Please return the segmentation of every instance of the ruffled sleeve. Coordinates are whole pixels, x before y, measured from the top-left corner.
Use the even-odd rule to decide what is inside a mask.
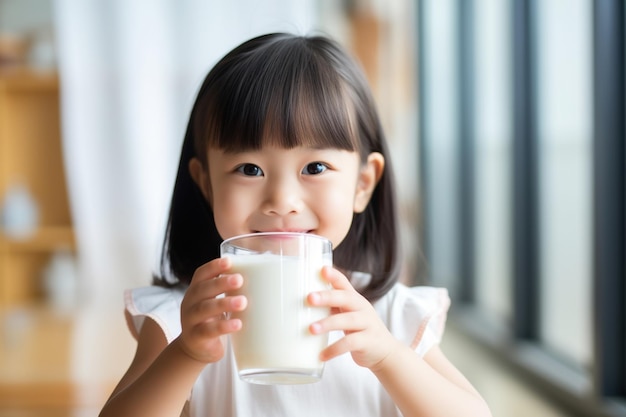
[[[388,323],[390,330],[396,337],[410,346],[422,357],[427,353],[430,348],[440,343],[445,329],[445,325],[450,304],[450,298],[446,289],[426,286],[407,287],[398,283],[390,293],[386,305],[381,306],[386,312],[388,316]]]
[[[140,332],[146,317],[149,317],[157,323],[163,331],[168,343],[169,343],[181,334],[180,313],[180,306],[185,292],[185,288],[166,288],[155,286],[148,286],[127,290],[125,293],[125,313],[129,329],[132,335],[137,338]]]

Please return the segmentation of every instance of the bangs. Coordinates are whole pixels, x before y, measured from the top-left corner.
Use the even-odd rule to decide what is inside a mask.
[[[354,114],[346,84],[336,70],[327,52],[307,39],[297,38],[286,41],[272,42],[247,54],[241,54],[222,71],[214,76],[214,81],[207,83],[207,99],[204,116],[207,120],[203,130],[195,137],[204,143],[198,150],[207,145],[229,152],[255,150],[268,145],[289,148],[300,146],[319,148],[331,148],[353,151],[359,150]]]

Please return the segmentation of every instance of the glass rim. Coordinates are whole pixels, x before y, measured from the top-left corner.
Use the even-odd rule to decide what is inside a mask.
[[[295,232],[284,232],[276,231],[274,232],[260,232],[250,233],[239,235],[234,236],[223,240],[220,246],[231,243],[232,242],[238,240],[256,237],[264,237],[281,236],[297,238],[309,238],[326,242],[332,246],[332,244],[329,239],[319,235],[311,233]]]

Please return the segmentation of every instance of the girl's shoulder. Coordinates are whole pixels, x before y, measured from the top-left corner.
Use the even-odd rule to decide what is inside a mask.
[[[185,286],[179,286],[171,288],[167,288],[153,285],[126,290],[124,296],[125,310],[125,314],[130,332],[136,339],[146,318],[149,318],[155,321],[163,331],[168,343],[174,339],[181,333],[180,316],[180,307],[186,288]]]
[[[433,346],[439,344],[443,335],[448,311],[450,307],[450,298],[446,289],[428,286],[417,286],[411,287],[398,283],[384,296],[373,305],[394,336],[409,345],[422,356]]]
[[[409,306],[421,311],[431,314],[443,310],[447,311],[450,306],[450,299],[447,289],[439,287],[421,285],[415,286],[408,286],[402,283],[396,283],[386,295],[381,299],[388,308],[405,308]]]

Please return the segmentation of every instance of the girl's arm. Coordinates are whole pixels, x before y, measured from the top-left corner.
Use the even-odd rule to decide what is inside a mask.
[[[399,346],[372,371],[383,385],[405,417],[414,416],[486,416],[491,416],[490,410],[480,395],[461,373],[449,361],[437,346],[431,348],[422,360],[409,346],[398,344]]]
[[[141,415],[158,416],[179,416],[194,383],[205,364],[191,358],[180,348],[178,339],[167,345],[162,331],[153,320],[147,318],[139,334],[136,354],[128,370],[117,386],[101,412],[99,416],[137,416]]]
[[[369,368],[378,378],[405,417],[420,416],[444,416],[449,417],[460,416],[487,417],[491,416],[488,406],[469,382],[447,359],[438,347],[432,347],[423,359],[408,346],[404,345],[392,335],[378,316],[372,305],[354,289],[345,276],[334,268],[324,268],[323,276],[332,286],[333,290],[310,293],[307,301],[313,305],[331,307],[332,316],[310,325],[310,331],[315,334],[336,330],[344,330],[345,336],[321,352],[322,360],[328,360],[349,351],[357,365]]]
[[[225,319],[223,313],[243,310],[246,306],[246,300],[241,296],[216,298],[222,293],[239,288],[242,283],[241,275],[219,275],[226,272],[230,266],[229,259],[217,259],[198,268],[186,293],[181,306],[182,334],[168,345],[163,332],[153,320],[147,319],[141,329],[135,356],[130,366],[100,413],[100,417],[111,416],[117,417],[147,415],[153,417],[179,416],[198,376],[206,364],[220,360],[224,354],[223,335],[239,330],[242,326],[239,319]]]

